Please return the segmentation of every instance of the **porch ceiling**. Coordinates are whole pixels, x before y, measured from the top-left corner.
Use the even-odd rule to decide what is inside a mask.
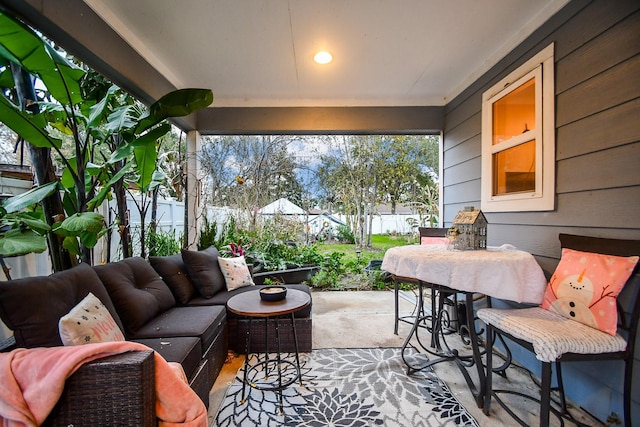
[[[16,11],[34,25],[44,16],[45,26],[53,23],[50,36],[60,35],[75,44],[71,51],[144,100],[150,101],[175,88],[200,87],[214,90],[214,107],[435,107],[445,105],[565,5],[569,0],[400,0],[325,0],[319,1],[297,0],[40,0],[0,0],[0,4]],[[335,61],[323,67],[314,63],[312,57],[320,48],[331,51]]]
[[[528,0],[405,0],[401,1],[365,0],[242,0],[188,0],[84,0],[89,6],[177,88],[190,87],[212,88],[216,107],[238,106],[261,107],[286,106],[388,106],[443,105],[501,58],[567,2],[563,0],[532,1]],[[316,51],[326,49],[333,53],[335,61],[322,67],[311,60]]]

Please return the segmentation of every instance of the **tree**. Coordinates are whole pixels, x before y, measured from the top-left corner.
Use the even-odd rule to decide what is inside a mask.
[[[374,136],[339,136],[334,139],[333,149],[326,155],[322,157],[322,165],[319,169],[319,180],[327,188],[327,192],[335,196],[340,202],[345,214],[349,215],[348,221],[352,229],[357,245],[365,245],[367,221],[365,217],[371,210],[371,206],[367,209],[366,205],[370,205],[372,190],[375,198],[376,158],[380,156],[375,153]]]
[[[296,163],[288,151],[288,147],[294,138],[290,136],[227,136],[207,138],[200,152],[201,166],[208,176],[208,203],[239,208],[248,212],[250,225],[255,229],[256,209],[282,197],[288,198],[294,202],[300,201],[302,191],[295,175]]]
[[[428,171],[437,171],[438,165],[437,148],[437,140],[430,136],[409,136],[405,135],[383,137],[382,144],[384,155],[378,172],[381,178],[380,187],[381,192],[385,195],[385,199],[391,204],[392,213],[395,213],[397,204],[411,191],[411,186],[415,177]],[[433,155],[435,146],[435,156]]]
[[[335,137],[333,148],[328,154],[322,157],[322,164],[319,170],[319,180],[327,197],[339,202],[348,219],[358,245],[370,245],[371,229],[375,206],[381,202],[390,203],[394,213],[397,203],[412,201],[421,185],[431,188],[436,186],[431,177],[438,169],[438,136],[432,136],[367,135]]]

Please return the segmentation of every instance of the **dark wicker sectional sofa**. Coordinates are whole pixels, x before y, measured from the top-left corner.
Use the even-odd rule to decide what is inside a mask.
[[[228,292],[217,261],[218,251],[213,247],[203,251],[186,251],[169,257],[150,257],[149,262],[138,257],[94,267],[82,264],[69,270],[42,277],[36,277],[0,282],[0,318],[14,333],[15,342],[1,351],[17,347],[62,346],[58,331],[58,319],[66,314],[90,292],[102,301],[128,340],[144,344],[162,355],[167,361],[181,363],[191,387],[208,407],[210,391],[224,363],[229,349],[243,353],[247,321],[227,312],[226,303],[233,295],[257,288],[251,285]],[[150,352],[133,356],[129,354],[116,355],[84,365],[67,382],[63,396],[47,421],[46,425],[155,425],[153,359]],[[295,314],[296,329],[300,352],[311,352],[311,305]],[[253,322],[251,351],[264,351],[264,333],[274,336],[274,331],[266,331],[264,322]],[[281,329],[281,351],[294,352],[293,339],[286,332],[291,328]],[[300,284],[286,285],[310,293],[308,286]],[[95,387],[95,401],[86,387]],[[274,320],[267,327],[274,329]]]

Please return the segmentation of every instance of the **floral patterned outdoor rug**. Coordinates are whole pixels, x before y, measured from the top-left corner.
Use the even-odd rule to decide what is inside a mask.
[[[217,426],[391,426],[403,427],[414,426],[478,426],[477,422],[455,398],[447,387],[430,368],[408,376],[398,348],[374,348],[370,349],[323,349],[301,354],[302,387],[298,381],[283,390],[283,414],[281,414],[278,393],[271,391],[263,391],[246,386],[246,401],[242,403],[242,367],[229,388],[215,420]],[[285,364],[282,369],[284,379],[289,378],[296,372],[293,366]],[[249,371],[255,382],[264,381],[264,372]],[[277,371],[268,373],[268,381],[277,380]],[[289,360],[294,360],[294,354],[286,355]],[[269,370],[275,370],[275,364],[269,364]],[[251,362],[255,362],[256,355],[250,355]]]

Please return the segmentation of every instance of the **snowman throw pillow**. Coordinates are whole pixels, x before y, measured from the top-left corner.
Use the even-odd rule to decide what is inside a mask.
[[[617,313],[616,298],[633,271],[638,261],[639,256],[623,257],[576,251],[571,249],[563,248],[561,259],[546,289],[541,307],[548,310],[613,335],[617,333]]]

